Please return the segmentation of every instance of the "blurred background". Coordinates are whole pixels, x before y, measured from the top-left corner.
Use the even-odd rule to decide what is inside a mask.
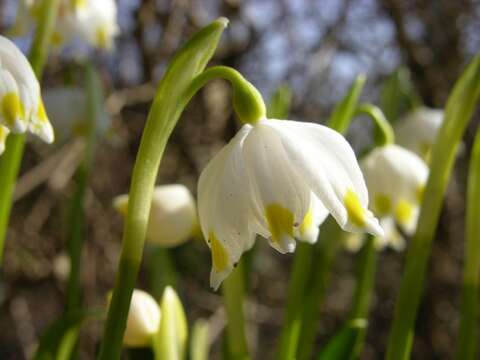
[[[212,63],[233,66],[258,87],[267,100],[280,85],[288,84],[294,94],[289,118],[323,123],[359,73],[365,73],[368,79],[361,99],[377,104],[381,103],[383,91],[393,72],[403,65],[402,73],[413,85],[415,97],[429,107],[443,108],[453,84],[465,65],[480,48],[480,2],[472,0],[145,0],[117,0],[119,31],[111,52],[103,52],[75,43],[51,55],[42,81],[43,94],[51,88],[68,84],[83,86],[82,58],[90,57],[101,75],[105,96],[106,126],[98,145],[86,197],[86,231],[81,274],[84,305],[94,308],[105,306],[106,293],[112,288],[120,250],[122,220],[112,207],[112,198],[128,191],[133,164],[155,88],[174,52],[197,30],[218,16],[226,16],[230,21]],[[25,154],[17,187],[0,280],[0,359],[25,359],[31,357],[42,331],[63,312],[68,268],[66,241],[69,226],[68,209],[74,190],[74,176],[83,154],[84,140],[69,133],[51,146],[32,140]],[[455,344],[458,322],[464,235],[464,203],[466,172],[473,135],[473,125],[467,133],[448,192],[431,258],[425,295],[418,317],[413,359],[451,359]],[[173,133],[159,171],[157,184],[184,183],[195,194],[198,177],[205,164],[235,133],[240,125],[232,112],[229,85],[221,80],[207,85],[191,102]],[[280,328],[292,255],[280,255],[259,240],[249,279],[247,317],[249,322],[248,337],[257,359],[272,358]],[[199,317],[208,318],[211,326],[212,359],[219,359],[225,319],[220,295],[209,288],[210,254],[205,243],[193,240],[170,251],[177,273],[176,286],[184,304],[190,324]],[[364,359],[380,359],[383,355],[403,265],[404,254],[387,249],[380,254],[375,293]],[[341,252],[335,262],[317,338],[318,348],[339,328],[348,312],[354,288],[355,254]],[[92,320],[81,332],[80,359],[91,359],[98,344],[103,324]],[[370,141],[370,121],[355,120],[347,136],[359,151]],[[0,32],[7,35],[16,19],[17,0],[0,0]],[[141,289],[151,289],[148,266],[143,266],[138,285]],[[32,36],[14,37],[16,43],[27,53]]]

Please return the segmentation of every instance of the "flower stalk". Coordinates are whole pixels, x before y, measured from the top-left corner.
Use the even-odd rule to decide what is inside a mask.
[[[25,134],[11,134],[7,140],[5,152],[0,158],[0,258],[0,264],[3,262],[3,256],[4,244],[7,233],[8,226],[13,199],[13,193],[23,154],[25,143]],[[44,0],[40,6],[39,15],[39,20],[29,57],[30,63],[37,78],[40,79],[42,75],[56,21],[60,0]]]
[[[131,297],[141,263],[154,186],[158,170],[167,141],[185,107],[196,91],[187,91],[193,80],[202,72],[214,52],[221,34],[227,25],[227,19],[220,18],[201,30],[180,50],[172,61],[160,84],[148,116],[133,171],[129,196],[127,216],[125,221],[120,260],[113,293],[104,330],[104,334],[98,358],[102,360],[119,359],[120,355],[123,335],[125,328]]]
[[[244,304],[243,300],[245,296],[245,283],[244,279],[245,277],[243,263],[241,260],[236,268],[224,282],[222,287],[224,303],[225,308],[228,321],[227,326],[227,341],[229,358],[235,360],[245,360],[250,359],[246,337],[245,325]]]
[[[409,357],[413,341],[415,321],[421,298],[427,264],[440,213],[444,195],[446,189],[460,141],[474,110],[480,95],[480,56],[477,55],[469,65],[457,82],[447,102],[444,121],[432,150],[431,169],[424,195],[424,200],[421,207],[417,230],[410,244],[407,256],[406,266],[396,304],[395,315],[389,338],[386,359],[391,360],[403,360]]]
[[[478,309],[480,289],[480,223],[478,220],[480,217],[480,130],[477,130],[471,157],[470,162],[467,193],[466,241],[465,250],[465,260],[463,274],[463,284],[462,299],[459,334],[456,358],[464,360],[473,360],[477,358],[478,348],[478,318],[479,313]]]
[[[70,224],[70,229],[68,241],[68,250],[70,258],[70,272],[67,287],[67,299],[66,312],[76,311],[79,307],[81,294],[80,285],[81,254],[82,250],[83,240],[85,236],[84,211],[84,206],[85,194],[87,189],[89,176],[93,165],[97,138],[97,126],[101,110],[101,84],[97,73],[91,64],[87,64],[85,70],[88,114],[87,119],[85,138],[86,143],[84,157],[76,175],[76,188],[72,202]]]

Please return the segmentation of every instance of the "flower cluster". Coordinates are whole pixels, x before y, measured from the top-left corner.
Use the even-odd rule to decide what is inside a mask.
[[[55,31],[53,35],[52,42],[56,47],[61,47],[65,45],[77,36],[90,45],[97,48],[109,50],[113,48],[114,39],[118,32],[117,15],[117,8],[114,0],[61,0],[57,20]],[[18,6],[18,14],[14,32],[20,35],[31,29],[38,19],[39,15],[39,1],[27,0],[20,0]]]
[[[4,151],[6,137],[10,132],[15,133],[24,133],[28,131],[38,136],[47,143],[52,143],[54,139],[54,132],[46,114],[40,91],[40,86],[31,66],[26,58],[13,42],[0,35],[0,154]]]

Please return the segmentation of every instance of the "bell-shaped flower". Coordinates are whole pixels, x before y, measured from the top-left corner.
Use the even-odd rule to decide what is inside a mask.
[[[143,347],[148,346],[151,344],[153,336],[158,332],[160,326],[161,316],[160,307],[153,297],[144,291],[138,289],[134,289],[131,300],[123,342],[126,347]]]
[[[119,30],[117,22],[117,8],[114,0],[104,0],[100,1],[96,0],[81,0],[82,6],[76,8],[76,29],[82,38],[89,44],[97,48],[108,50],[112,49],[115,36],[118,34]]]
[[[12,41],[0,35],[0,125],[7,129],[13,133],[23,133],[29,131],[38,136],[47,143],[52,143],[54,139],[54,134],[53,129],[47,117],[41,96],[39,83],[27,59]],[[3,146],[7,131],[4,128],[1,132],[0,137]]]
[[[198,228],[195,200],[188,188],[180,184],[169,184],[155,187],[153,194],[146,238],[149,243],[166,247],[178,246],[193,237]],[[114,206],[117,211],[124,216],[126,216],[128,207],[128,194],[118,196],[114,200]]]
[[[369,232],[376,235],[383,235],[382,230],[377,220],[368,209],[368,195],[364,180],[353,150],[343,136],[327,127],[318,124],[281,120],[263,119],[253,124],[245,124],[232,140],[214,157],[202,172],[198,186],[198,198],[200,225],[212,253],[211,285],[216,289],[239,260],[243,252],[251,248],[257,234],[269,239],[271,245],[281,253],[293,252],[295,248],[295,238],[314,243],[318,231],[317,227],[329,212],[344,230],[356,232]]]
[[[361,165],[368,188],[372,209],[375,215],[381,218],[381,224],[385,231],[383,243],[399,250],[404,247],[403,239],[396,229],[393,218],[406,234],[410,235],[415,231],[421,202],[429,171],[425,162],[416,154],[397,145],[392,144],[376,148],[362,160]]]
[[[429,158],[429,155],[437,134],[442,124],[444,115],[443,110],[439,109],[433,109],[425,107],[420,107],[399,120],[395,128],[396,140],[399,145],[408,149],[414,152],[426,160]]]

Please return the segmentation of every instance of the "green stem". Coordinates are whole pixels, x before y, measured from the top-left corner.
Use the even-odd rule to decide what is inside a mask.
[[[193,360],[207,360],[209,357],[209,324],[207,320],[199,319],[194,323],[192,331],[191,343],[190,350],[190,358]]]
[[[313,260],[313,267],[311,271],[307,288],[305,292],[302,309],[302,324],[297,351],[297,360],[303,360],[310,359],[313,350],[316,331],[318,328],[321,307],[323,303],[330,276],[332,265],[335,257],[341,244],[342,231],[333,218],[329,217],[321,229],[320,238],[317,245],[314,249]]]
[[[375,238],[371,235],[367,235],[366,241],[361,252],[357,272],[357,282],[350,319],[352,320],[359,319],[368,319],[368,316],[372,294],[374,286],[377,260],[377,250],[375,246]],[[362,328],[360,335],[357,338],[351,357],[353,359],[359,359],[362,351],[367,328]]]
[[[381,109],[373,105],[368,103],[364,103],[359,105],[356,110],[355,115],[360,115],[364,114],[369,116],[374,122],[376,129],[375,134],[378,134],[378,138],[376,141],[377,146],[381,146],[394,143],[394,133],[393,129],[390,124],[385,117]]]
[[[433,147],[430,174],[428,179],[423,202],[420,212],[417,230],[410,244],[407,256],[405,271],[402,280],[396,306],[394,319],[389,337],[386,359],[391,360],[403,360],[409,358],[413,340],[415,320],[420,302],[428,260],[431,250],[431,246],[435,233],[446,187],[449,179],[459,143],[474,110],[480,94],[480,56],[477,56],[467,68],[456,84],[447,102],[444,121]]]
[[[291,273],[289,281],[287,305],[281,333],[279,346],[277,356],[278,359],[294,359],[298,344],[302,323],[302,303],[305,299],[304,295],[307,288],[307,284],[313,260],[313,248],[309,243],[298,242]]]
[[[80,282],[81,255],[83,240],[85,236],[84,205],[85,196],[88,185],[89,175],[93,165],[97,138],[96,125],[99,121],[99,117],[101,112],[101,84],[98,75],[91,64],[88,64],[85,69],[86,81],[86,87],[88,106],[88,116],[85,136],[86,144],[84,156],[82,163],[77,171],[76,180],[76,188],[72,202],[70,222],[70,228],[68,240],[68,247],[71,265],[67,288],[67,303],[66,308],[67,312],[76,311],[80,304],[81,287]]]
[[[225,309],[228,321],[227,326],[227,331],[228,351],[231,360],[245,360],[250,358],[249,355],[245,329],[245,324],[244,305],[243,301],[245,293],[244,284],[244,276],[243,263],[241,260],[235,269],[223,283],[222,287]]]
[[[470,161],[467,195],[467,211],[466,224],[467,236],[465,250],[465,257],[463,281],[462,306],[461,308],[460,327],[456,358],[460,360],[472,360],[477,359],[478,333],[478,327],[479,313],[478,309],[480,289],[480,222],[478,221],[480,218],[480,128],[476,134],[475,140]]]
[[[176,289],[177,278],[177,274],[174,263],[171,258],[170,250],[159,246],[152,246],[148,259],[149,269],[150,287],[152,296],[157,299],[161,297],[166,286],[171,286]]]
[[[13,195],[15,184],[18,174],[25,144],[25,134],[13,134],[8,137],[4,154],[0,157],[0,258],[0,265],[3,261],[3,251],[13,199]],[[29,57],[30,63],[37,78],[41,79],[44,66],[48,52],[50,41],[53,33],[60,0],[44,0],[40,8],[39,21],[33,42]]]

